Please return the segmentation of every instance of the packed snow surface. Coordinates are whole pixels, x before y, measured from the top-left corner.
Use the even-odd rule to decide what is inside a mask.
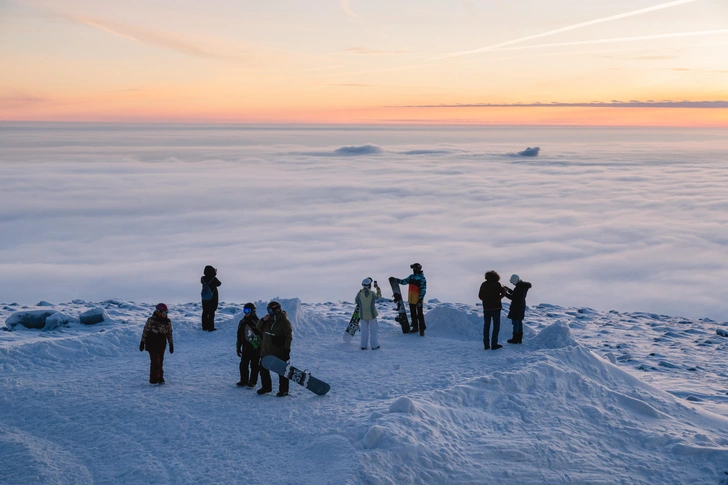
[[[281,300],[295,327],[291,362],[332,385],[329,393],[321,398],[292,382],[290,395],[282,399],[235,386],[239,376],[234,341],[243,303],[222,303],[216,318],[217,332],[201,332],[199,303],[172,305],[169,312],[174,326],[175,354],[165,356],[165,386],[148,385],[148,354],[137,351],[142,328],[154,305],[116,299],[100,302],[76,301],[25,308],[6,303],[0,311],[2,322],[23,310],[53,310],[71,318],[51,330],[18,327],[0,333],[0,465],[2,483],[87,484],[119,483],[360,484],[470,484],[497,483],[660,484],[725,483],[728,466],[728,407],[726,359],[728,339],[716,333],[728,324],[641,313],[606,312],[541,304],[528,310],[523,345],[509,345],[511,322],[503,318],[501,351],[482,350],[482,312],[478,306],[430,301],[426,306],[427,336],[401,334],[392,302],[380,302],[380,350],[360,350],[359,333],[349,345],[341,339],[354,306],[351,302],[302,303],[297,299]],[[106,319],[90,326],[78,322],[77,315],[103,307]]]

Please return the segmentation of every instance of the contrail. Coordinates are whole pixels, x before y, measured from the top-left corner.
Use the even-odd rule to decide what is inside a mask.
[[[672,7],[695,2],[699,0],[678,0],[629,12],[575,24],[550,31],[516,39],[476,49],[440,55],[432,58],[429,60],[437,60],[445,58],[455,57],[474,54],[482,52],[494,50],[507,46],[572,30],[588,26],[643,14]]]
[[[525,50],[541,48],[571,46],[595,44],[600,44],[618,42],[626,42],[678,37],[687,37],[711,35],[728,34],[728,29],[722,29],[720,30],[701,31],[689,32],[675,33],[657,34],[641,36],[602,39],[579,41],[565,42],[544,44],[525,46],[520,46],[491,49],[496,52],[505,51]]]

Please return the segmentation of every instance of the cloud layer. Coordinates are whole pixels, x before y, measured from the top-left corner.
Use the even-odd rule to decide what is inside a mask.
[[[724,319],[728,304],[719,290],[728,277],[725,254],[728,207],[724,196],[728,178],[722,162],[728,145],[720,130],[591,129],[587,128],[375,128],[357,129],[171,126],[4,124],[0,136],[0,230],[4,234],[0,248],[0,299],[31,304],[38,301],[99,300],[114,297],[143,301],[197,301],[199,276],[206,263],[219,267],[222,300],[243,301],[279,296],[298,296],[308,301],[351,300],[363,277],[407,276],[411,262],[422,262],[428,279],[428,298],[475,303],[483,272],[493,268],[505,276],[515,273],[535,285],[529,301]],[[534,143],[544,149],[538,159],[502,156]]]

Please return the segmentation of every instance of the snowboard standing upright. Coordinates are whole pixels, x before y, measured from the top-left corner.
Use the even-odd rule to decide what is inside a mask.
[[[255,350],[259,349],[261,345],[262,340],[260,336],[255,333],[250,327],[246,325],[244,332],[245,339],[252,345]]]
[[[351,342],[354,336],[359,329],[360,315],[360,309],[358,304],[357,304],[351,318],[347,328],[343,336],[344,341],[347,343]]]
[[[330,385],[312,376],[309,372],[301,370],[272,355],[267,355],[260,360],[263,367],[284,377],[310,390],[316,394],[321,396],[327,393],[330,389]]]
[[[398,316],[394,319],[401,325],[403,333],[409,333],[409,322],[407,316],[404,302],[402,296],[400,286],[396,277],[390,277],[389,280],[393,292],[394,300],[397,306]]]

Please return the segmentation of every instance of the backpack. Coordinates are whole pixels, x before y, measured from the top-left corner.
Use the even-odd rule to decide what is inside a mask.
[[[210,285],[214,279],[214,276],[209,282],[205,283],[203,279],[202,283],[201,298],[204,301],[208,301],[213,299],[213,293],[212,289]]]

